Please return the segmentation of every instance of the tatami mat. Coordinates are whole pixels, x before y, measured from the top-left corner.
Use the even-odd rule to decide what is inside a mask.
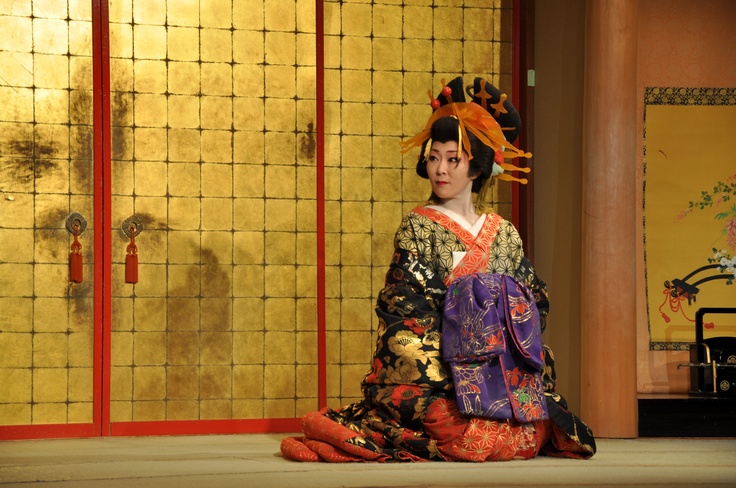
[[[229,435],[14,441],[0,442],[0,486],[86,487],[228,487],[247,488],[270,487],[456,487],[461,488],[495,486],[625,486],[629,487],[676,486],[736,486],[736,439],[649,438],[633,439],[598,439],[598,454],[588,461],[540,457],[532,460],[479,464],[452,463],[378,464],[351,464],[299,463],[286,460],[279,454],[279,444],[284,435]]]

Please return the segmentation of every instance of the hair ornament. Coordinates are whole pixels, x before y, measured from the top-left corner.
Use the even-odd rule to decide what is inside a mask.
[[[406,153],[413,148],[421,146],[428,139],[432,125],[437,119],[447,116],[455,116],[458,120],[463,141],[467,138],[467,130],[471,131],[482,142],[495,150],[501,149],[505,158],[531,157],[531,153],[520,150],[509,143],[504,136],[502,128],[490,114],[476,102],[453,102],[442,106],[434,111],[430,117],[423,131],[408,140],[401,142],[402,153]],[[471,158],[470,148],[465,148]]]
[[[516,182],[527,185],[528,181],[526,178],[518,178],[506,172],[507,171],[511,172],[516,171],[526,173],[530,173],[530,168],[526,167],[519,167],[505,162],[503,155],[503,151],[497,150],[494,157],[491,176],[505,181]]]
[[[427,92],[430,99],[430,104],[434,110],[438,109],[443,103],[438,99],[433,97],[431,89]],[[441,82],[444,86],[441,91],[441,94],[447,99],[451,99],[452,91],[451,87],[446,86],[444,77]]]
[[[424,160],[428,160],[431,151],[432,141],[431,136],[428,140],[427,144],[425,145],[423,157]]]

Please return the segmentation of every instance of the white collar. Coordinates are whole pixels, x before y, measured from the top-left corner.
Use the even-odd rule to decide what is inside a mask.
[[[456,212],[437,205],[428,205],[427,207],[440,212],[449,217],[458,224],[473,235],[476,238],[484,223],[486,218],[486,214],[481,214],[474,224],[471,225],[466,219]]]

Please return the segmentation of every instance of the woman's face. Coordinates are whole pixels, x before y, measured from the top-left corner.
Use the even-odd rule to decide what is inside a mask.
[[[457,154],[458,144],[454,140],[444,143],[433,141],[426,166],[427,172],[434,194],[443,201],[466,198],[472,202],[472,184],[475,177],[468,176],[469,170],[469,161],[466,153]]]

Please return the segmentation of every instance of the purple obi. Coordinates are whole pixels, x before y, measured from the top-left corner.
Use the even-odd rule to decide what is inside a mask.
[[[458,278],[447,288],[442,328],[442,341],[443,357],[451,368],[458,408],[463,414],[500,419],[516,419],[523,422],[548,418],[541,373],[545,366],[539,314],[532,293],[528,288],[507,275],[476,273]]]

